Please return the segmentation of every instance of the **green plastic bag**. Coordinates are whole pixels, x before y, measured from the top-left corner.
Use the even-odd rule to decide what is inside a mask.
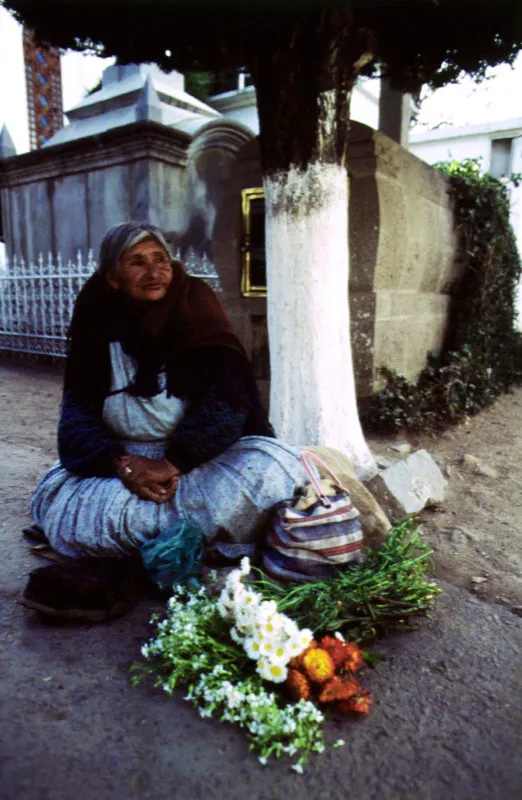
[[[175,523],[160,533],[157,537],[146,542],[140,547],[140,553],[149,578],[162,590],[170,589],[173,585],[181,583],[196,583],[204,551],[204,534],[197,524],[190,520]]]

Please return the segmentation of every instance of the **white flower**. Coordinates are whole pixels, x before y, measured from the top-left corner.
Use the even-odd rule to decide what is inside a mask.
[[[258,614],[260,620],[265,620],[277,612],[277,606],[276,602],[272,600],[268,601],[265,600],[260,603]]]
[[[248,557],[244,557],[241,559],[240,566],[240,574],[245,576],[249,574],[250,572],[250,561]]]
[[[277,620],[274,624],[274,615],[266,617],[262,616],[258,616],[258,620],[259,630],[263,638],[271,638],[281,629],[281,625],[279,625]]]
[[[245,606],[249,606],[253,609],[257,609],[260,604],[261,600],[260,595],[255,592],[250,590],[246,590],[243,599]]]
[[[231,608],[224,598],[220,597],[217,603],[217,609],[220,616],[224,619],[231,617]]]
[[[242,645],[243,643],[243,638],[239,633],[235,627],[230,628],[230,635],[233,641],[237,643]]]
[[[297,634],[291,637],[288,643],[288,650],[291,657],[300,655],[310,644],[313,638],[313,635],[311,631],[307,629],[297,630]]]
[[[236,570],[229,574],[225,582],[225,585],[222,591],[227,592],[233,594],[236,588],[241,585],[241,576],[238,570]]]
[[[277,683],[280,683],[286,680],[288,672],[286,667],[278,664],[274,664],[269,658],[263,658],[258,661],[257,671],[263,679]]]
[[[293,764],[291,768],[295,771],[300,774],[303,774],[304,771],[303,766],[301,763]]]
[[[280,642],[274,646],[271,652],[270,658],[273,664],[286,665],[289,661],[291,659],[292,655],[287,645]]]
[[[299,629],[296,623],[290,618],[285,616],[284,619],[283,630],[287,638],[290,639],[298,636],[299,632]]]
[[[338,631],[334,633],[335,638],[336,638],[342,642],[343,642],[346,640],[340,631]]]
[[[274,640],[270,637],[262,637],[260,644],[260,653],[261,655],[270,657],[275,649],[275,644]]]
[[[236,611],[236,622],[240,628],[245,629],[245,632],[252,633],[257,619],[256,607],[251,605],[243,605]]]
[[[243,641],[243,646],[248,657],[254,660],[258,660],[261,654],[261,647],[260,640],[254,637],[248,637]]]

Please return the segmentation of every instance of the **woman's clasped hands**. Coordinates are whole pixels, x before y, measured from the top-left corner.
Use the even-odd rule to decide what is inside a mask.
[[[166,459],[158,460],[136,455],[126,455],[119,458],[116,463],[117,474],[126,487],[140,498],[158,503],[166,503],[174,496],[181,471]]]

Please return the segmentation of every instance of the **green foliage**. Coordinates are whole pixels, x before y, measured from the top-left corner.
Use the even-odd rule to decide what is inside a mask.
[[[522,16],[517,0],[357,0],[240,0],[69,0],[3,0],[4,5],[37,31],[42,38],[57,46],[118,56],[122,63],[155,61],[165,70],[248,68],[254,75],[260,58],[264,68],[269,69],[274,51],[273,41],[282,25],[293,32],[300,24],[310,25],[310,58],[323,46],[324,20],[331,14],[346,33],[354,59],[361,55],[357,43],[363,31],[371,31],[377,60],[395,88],[413,92],[424,83],[439,86],[458,79],[463,71],[479,79],[483,77],[488,66],[513,61],[522,46]]]
[[[340,630],[352,641],[366,641],[393,628],[406,630],[409,617],[427,614],[440,591],[435,584],[426,582],[425,577],[431,563],[432,550],[420,539],[418,523],[409,519],[389,532],[387,540],[378,552],[369,551],[363,563],[341,571],[334,579],[317,581],[288,588],[261,576],[252,586],[266,598],[276,600],[279,611],[291,617],[299,625],[308,627],[315,632],[335,631]]]
[[[192,96],[206,103],[211,93],[211,89],[214,79],[214,73],[212,72],[199,70],[190,70],[185,73],[185,91]]]
[[[448,328],[443,350],[437,358],[432,354],[416,385],[411,384],[404,378],[389,370],[382,370],[387,382],[385,388],[373,397],[370,406],[362,416],[367,429],[388,432],[402,428],[417,430],[436,430],[481,410],[522,379],[522,336],[515,328],[516,302],[516,287],[521,275],[521,264],[509,218],[509,185],[482,171],[477,160],[468,160],[437,165],[449,176],[455,204],[455,222],[459,237],[463,273],[452,289]],[[517,186],[521,176],[513,175],[510,181]]]

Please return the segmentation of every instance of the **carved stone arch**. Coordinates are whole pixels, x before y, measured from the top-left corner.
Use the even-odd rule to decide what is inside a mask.
[[[199,153],[210,148],[217,148],[225,150],[234,154],[237,154],[245,144],[255,137],[251,130],[245,126],[237,122],[220,118],[211,121],[203,125],[196,133],[188,149],[187,154],[189,161],[196,159]]]
[[[185,228],[179,242],[182,254],[191,248],[201,255],[206,254],[210,259],[214,259],[213,242],[216,218],[230,189],[230,182],[237,165],[238,153],[255,136],[250,130],[239,123],[221,118],[206,123],[198,130],[188,148],[186,168],[186,193],[187,211]]]

